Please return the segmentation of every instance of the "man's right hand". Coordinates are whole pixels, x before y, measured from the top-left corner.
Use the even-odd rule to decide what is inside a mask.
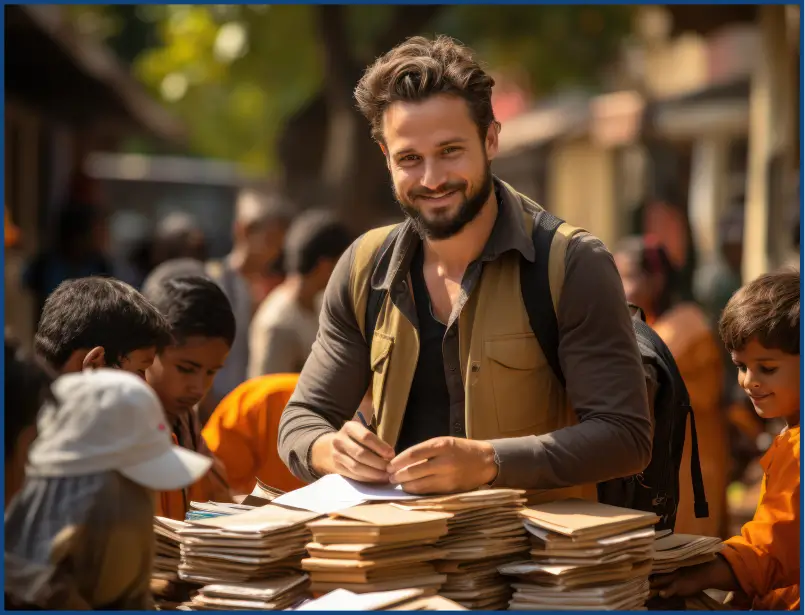
[[[345,477],[364,482],[387,483],[390,477],[386,469],[390,461],[395,455],[394,449],[357,421],[347,421],[340,431],[322,436],[314,442],[311,453],[311,459],[314,470],[320,475],[335,473]]]

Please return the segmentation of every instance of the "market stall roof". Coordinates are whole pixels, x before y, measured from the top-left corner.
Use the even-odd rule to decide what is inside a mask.
[[[140,133],[168,142],[182,141],[184,134],[184,126],[147,93],[112,52],[102,44],[78,33],[66,18],[62,7],[54,5],[6,5],[5,10],[5,85],[7,95],[18,98],[52,117],[72,124],[101,126],[116,133]]]

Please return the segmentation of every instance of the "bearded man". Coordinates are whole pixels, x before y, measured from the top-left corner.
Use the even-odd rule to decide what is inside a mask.
[[[493,79],[481,69],[471,50],[444,35],[434,39],[410,38],[368,67],[354,94],[388,165],[395,195],[408,220],[398,225],[370,231],[357,240],[341,258],[326,289],[318,337],[279,426],[279,453],[293,474],[307,482],[332,472],[360,481],[398,484],[409,493],[451,493],[488,485],[526,489],[561,497],[595,497],[595,483],[641,472],[651,459],[651,428],[646,381],[619,275],[609,252],[599,240],[580,229],[561,224],[550,245],[550,262],[539,262],[532,233],[544,210],[493,175],[490,164],[498,151],[499,124],[494,117],[491,102]],[[556,377],[532,329],[520,288],[520,267],[539,266],[550,279],[559,334],[556,342],[564,382]],[[373,416],[351,420],[367,389],[372,396]]]

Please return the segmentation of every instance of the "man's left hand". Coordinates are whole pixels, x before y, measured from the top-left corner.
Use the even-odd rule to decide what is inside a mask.
[[[494,448],[489,442],[450,437],[440,437],[423,442],[408,449],[394,458],[389,464],[387,469],[392,484],[400,484],[406,492],[414,494],[439,494],[469,491],[494,481],[498,472]]]

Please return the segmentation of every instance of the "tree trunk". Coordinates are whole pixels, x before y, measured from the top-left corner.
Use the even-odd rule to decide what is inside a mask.
[[[378,145],[372,141],[367,123],[355,107],[352,92],[364,69],[355,60],[346,34],[346,6],[323,5],[318,7],[319,27],[322,39],[325,74],[321,92],[287,124],[279,143],[279,154],[285,169],[286,185],[290,196],[303,208],[314,206],[332,208],[357,232],[371,228],[397,212],[389,185],[388,171]],[[409,36],[416,34],[441,10],[441,6],[399,6],[388,30],[379,34],[373,55],[380,55]]]

